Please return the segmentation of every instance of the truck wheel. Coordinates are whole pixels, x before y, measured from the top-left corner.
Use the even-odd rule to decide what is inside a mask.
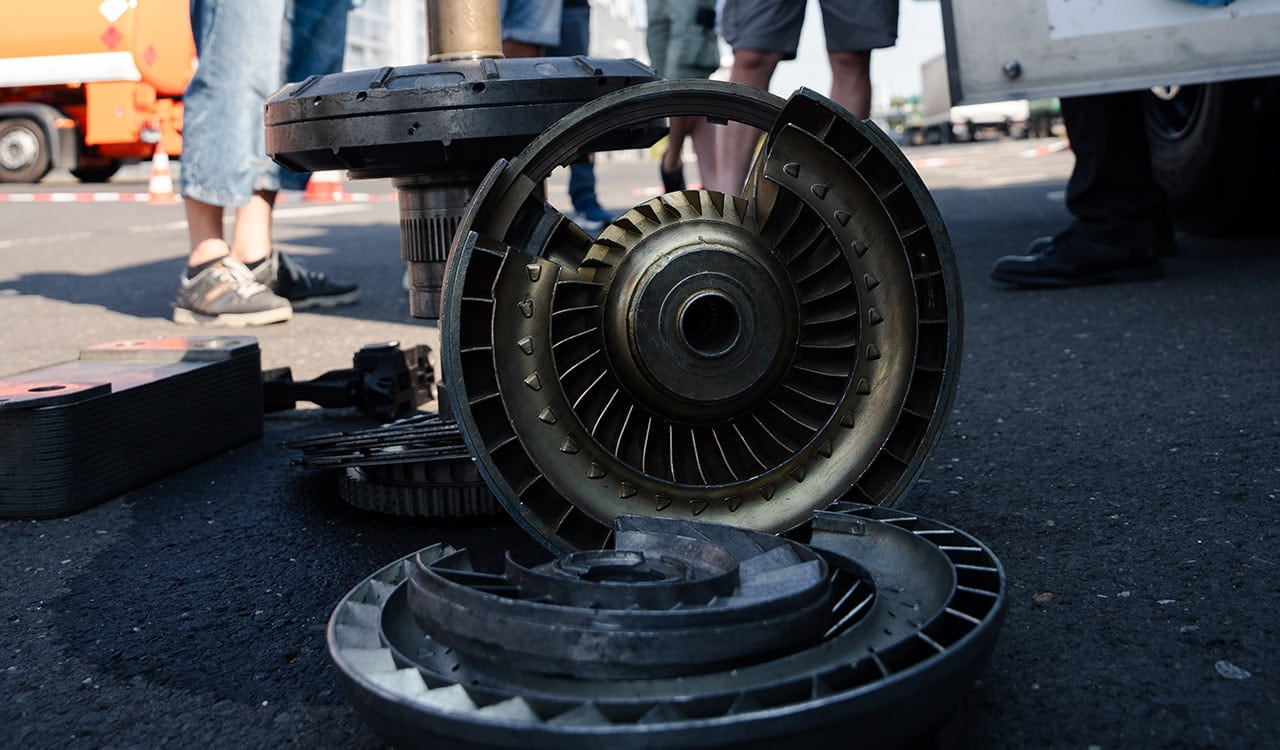
[[[1280,203],[1280,182],[1274,178],[1280,169],[1280,148],[1273,131],[1280,89],[1280,79],[1255,79],[1157,90],[1143,94],[1153,177],[1167,191],[1171,216],[1176,226],[1193,233],[1213,236],[1255,234],[1280,229],[1276,208]]]
[[[71,174],[77,178],[81,183],[105,183],[118,171],[121,166],[119,162],[113,161],[103,165],[84,167],[70,170]]]
[[[0,121],[0,182],[9,183],[37,183],[50,169],[51,158],[46,137],[42,129],[35,121],[25,118],[11,118]]]

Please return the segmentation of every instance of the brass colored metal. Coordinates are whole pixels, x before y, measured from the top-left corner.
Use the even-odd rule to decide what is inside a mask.
[[[786,103],[727,83],[664,80],[604,96],[560,121],[509,164],[499,163],[483,182],[463,219],[447,269],[442,359],[457,420],[485,478],[513,515],[550,546],[564,550],[605,547],[614,517],[627,514],[716,522],[777,533],[796,526],[838,499],[889,505],[910,485],[950,410],[959,358],[961,322],[955,261],[941,219],[919,177],[885,135],[807,91]],[[666,194],[635,207],[592,239],[532,192],[551,170],[593,137],[635,119],[696,114],[770,129],[743,197],[702,190]]]
[[[498,0],[427,0],[427,34],[428,62],[502,57],[499,9]]]

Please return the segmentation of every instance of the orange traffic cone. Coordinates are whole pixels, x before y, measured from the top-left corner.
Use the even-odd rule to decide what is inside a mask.
[[[178,202],[174,191],[174,184],[170,173],[169,156],[165,151],[158,147],[152,159],[152,169],[148,186],[149,198],[148,202],[152,204],[170,204]]]
[[[341,200],[343,193],[342,189],[341,172],[337,170],[314,172],[310,178],[304,193],[304,200],[308,202],[333,202]]]

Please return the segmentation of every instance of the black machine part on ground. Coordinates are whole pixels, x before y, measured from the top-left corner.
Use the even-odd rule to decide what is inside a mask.
[[[399,191],[401,252],[410,272],[410,314],[420,318],[438,319],[442,298],[443,267],[458,223],[478,183],[496,159],[513,155],[559,119],[591,99],[656,77],[652,70],[636,61],[581,57],[461,60],[366,70],[316,77],[285,87],[268,101],[266,112],[266,145],[268,154],[283,166],[300,171],[347,169],[352,178],[392,177]],[[648,147],[664,133],[661,123],[650,119],[613,130],[566,160],[566,164],[597,150]]]
[[[544,592],[536,602],[549,625],[558,617],[566,632],[556,644],[567,661],[556,675],[521,656],[537,644],[514,640],[485,657],[436,638],[461,622],[433,621],[430,634],[421,627],[425,605],[414,591],[429,573],[445,577],[459,590],[439,589],[444,601],[483,600],[503,611],[505,600],[517,609],[530,610],[500,575],[472,570],[464,554],[437,544],[381,569],[345,596],[329,621],[328,648],[351,702],[383,739],[398,747],[505,748],[778,747],[857,740],[867,747],[889,747],[916,740],[952,715],[994,646],[1005,605],[1005,575],[999,562],[982,543],[949,526],[888,508],[840,503],[816,515],[809,551],[823,561],[825,591],[817,635],[794,632],[781,650],[764,657],[745,648],[727,665],[703,664],[677,676],[586,677],[603,657],[625,657],[628,639],[652,642],[664,616],[703,620],[704,633],[735,628],[752,619],[732,606],[733,594],[664,609],[601,610],[577,598],[587,585],[579,577],[561,592]],[[742,529],[687,520],[618,518],[618,540],[625,547],[640,541],[688,569],[707,568],[711,579],[724,565],[706,565],[706,545],[718,546],[745,569],[741,580],[774,581],[779,587],[756,586],[754,606],[767,606],[811,589],[790,555],[805,547]],[[689,579],[623,583],[616,570],[597,577],[620,587],[675,588]],[[633,628],[614,622],[594,633],[589,624],[594,616],[632,618],[652,627]],[[500,617],[491,621],[490,634],[506,628],[511,636],[528,622]],[[673,634],[663,646],[672,652],[687,647]],[[461,644],[472,634],[453,631],[452,640]],[[560,564],[588,570],[571,556]],[[726,639],[721,657],[732,651],[733,639]]]
[[[409,568],[408,600],[420,626],[434,640],[450,648],[477,671],[502,674],[518,671],[549,676],[588,679],[639,679],[686,676],[739,667],[788,651],[796,644],[816,641],[825,629],[831,591],[827,561],[804,545],[771,535],[712,524],[698,525],[698,535],[672,533],[685,530],[662,518],[620,517],[617,522],[614,549],[577,552],[529,569],[508,558],[502,575],[474,572],[464,552],[419,556]]]
[[[284,87],[266,102],[266,151],[273,160],[294,171],[348,170],[353,178],[389,177],[471,169],[486,171],[499,156],[514,154],[560,118],[601,95],[657,78],[651,69],[637,61],[578,57],[461,60],[355,71],[314,77]],[[589,151],[648,146],[662,134],[659,124],[648,120],[587,145]]]
[[[477,472],[455,423],[434,413],[419,413],[376,428],[316,436],[289,443],[289,447],[301,450],[303,455],[293,462],[309,469],[336,471],[338,493],[348,504],[365,510],[409,517],[432,518],[460,518],[495,515],[501,511],[498,503]]]
[[[278,368],[262,372],[264,411],[271,412],[295,408],[298,401],[306,401],[328,408],[354,407],[363,414],[375,419],[392,420],[407,416],[434,399],[433,388],[435,381],[434,369],[430,362],[431,348],[425,344],[403,349],[397,341],[366,345],[354,354],[352,368],[330,371],[308,381],[294,381],[290,367]]]
[[[495,164],[466,212],[448,261],[441,365],[462,434],[496,496],[530,533],[557,551],[601,548],[611,535],[612,518],[625,513],[713,521],[774,532],[794,527],[837,499],[891,505],[913,481],[950,411],[960,359],[961,307],[953,253],[938,211],[918,175],[884,134],[813,92],[801,91],[786,102],[754,89],[715,81],[662,81],[609,94],[580,107],[530,144],[514,161]],[[553,169],[614,128],[678,114],[742,122],[768,131],[742,198],[704,190],[673,193],[642,203],[590,238],[534,190]]]
[[[6,377],[0,383],[0,518],[46,518],[72,514],[259,437],[263,428],[259,346],[253,337],[174,336],[103,343],[80,351],[79,359]]]

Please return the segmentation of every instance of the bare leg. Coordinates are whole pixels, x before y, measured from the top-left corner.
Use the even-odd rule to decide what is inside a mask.
[[[544,55],[544,47],[540,45],[535,45],[513,40],[503,40],[502,45],[503,55],[507,58],[518,58],[541,57]]]
[[[760,134],[759,130],[738,122],[729,122],[716,139],[717,151],[717,172],[713,189],[732,194],[741,193]],[[776,67],[783,57],[778,53],[743,49],[735,51],[730,77],[731,82],[741,83],[766,90]]]
[[[703,117],[691,118],[694,124],[690,136],[693,142],[693,148],[698,160],[699,173],[703,187],[707,188],[718,181],[718,164],[716,128]]]
[[[830,98],[844,107],[860,119],[867,119],[870,115],[871,104],[870,51],[844,51],[828,53],[833,76]]]
[[[663,171],[673,172],[682,167],[682,160],[683,146],[685,139],[693,129],[693,118],[687,116],[669,117],[669,130],[667,147],[662,157],[661,164]]]
[[[703,117],[691,116],[671,117],[669,124],[668,146],[662,158],[661,167],[664,172],[674,172],[682,168],[683,145],[686,137],[691,138],[698,163],[703,187],[709,188],[715,181],[717,160],[715,130]]]
[[[223,221],[224,211],[223,207],[202,202],[188,196],[183,201],[188,224],[190,247],[187,265],[196,266],[226,256],[230,251],[223,233]]]
[[[255,191],[246,205],[236,210],[236,221],[231,249],[232,255],[247,265],[261,260],[269,254],[272,246],[272,213],[276,192]]]

